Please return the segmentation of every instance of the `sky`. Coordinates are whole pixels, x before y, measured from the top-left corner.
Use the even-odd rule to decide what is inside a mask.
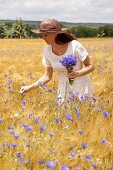
[[[0,19],[13,19],[15,20],[21,18],[23,20],[42,21],[48,19],[52,19],[52,18],[56,19],[60,21],[71,22],[75,23],[82,22],[101,23],[113,23],[113,0],[0,0]]]

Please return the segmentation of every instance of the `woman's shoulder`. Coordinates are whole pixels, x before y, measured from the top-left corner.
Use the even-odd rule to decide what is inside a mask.
[[[45,45],[44,48],[44,52],[46,52],[50,51],[51,47],[50,45]]]
[[[76,46],[80,44],[80,42],[76,40],[72,40],[71,43]]]

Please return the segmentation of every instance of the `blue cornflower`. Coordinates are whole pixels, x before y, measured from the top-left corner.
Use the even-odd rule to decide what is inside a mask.
[[[92,164],[93,168],[97,168],[97,164],[95,163]]]
[[[80,114],[79,110],[75,105],[74,109],[78,119],[79,119],[81,115]]]
[[[33,79],[32,73],[29,73],[28,75],[30,79]]]
[[[11,143],[11,147],[15,148],[16,146],[17,148],[17,143],[13,143],[12,145]]]
[[[9,147],[9,144],[5,142],[1,145],[4,147]]]
[[[4,122],[3,121],[2,117],[1,119],[0,117],[0,123]]]
[[[67,165],[63,165],[60,170],[70,170],[70,169]]]
[[[44,89],[46,89],[46,84],[45,84],[40,81],[39,83],[38,81],[39,86],[40,86]]]
[[[26,128],[27,126],[28,125],[24,122],[23,121],[22,126]]]
[[[70,114],[66,114],[67,121],[68,120],[72,120],[72,116]]]
[[[83,134],[83,130],[78,130],[79,135],[80,134]]]
[[[84,157],[85,161],[90,161],[91,159],[91,157],[87,155]]]
[[[44,160],[40,159],[41,160],[38,160],[39,165],[40,164],[44,163]]]
[[[102,110],[99,108],[97,108],[96,111],[99,112]]]
[[[82,143],[81,146],[84,150],[85,149],[89,147],[88,146],[86,143]]]
[[[22,86],[26,86],[27,85],[23,82],[22,81]]]
[[[61,121],[58,117],[55,117],[54,120],[56,120],[57,123],[61,124],[62,123],[62,119]]]
[[[77,156],[76,155],[76,153],[72,152],[71,155],[73,157]]]
[[[32,113],[28,115],[29,118],[33,117],[33,114]]]
[[[9,78],[8,81],[9,85],[10,84],[12,83],[12,79]]]
[[[27,132],[28,131],[32,131],[33,129],[33,127],[28,125],[26,127]]]
[[[21,101],[23,105],[25,105],[27,101],[24,99]]]
[[[74,67],[77,63],[77,59],[72,53],[71,55],[65,56],[61,58],[59,62],[63,65],[61,66],[63,66],[67,69],[68,73],[72,72],[73,68],[73,65]],[[69,82],[72,86],[72,84],[74,80],[70,78],[69,77]]]
[[[76,65],[77,63],[77,59],[72,53],[71,55],[65,56],[60,59],[60,64],[61,62],[62,66],[66,67],[70,67],[71,65],[71,67]]]
[[[14,128],[12,126],[8,126],[7,128],[8,130],[12,130]]]
[[[23,157],[22,153],[18,153],[16,154],[17,158],[22,158]]]
[[[110,113],[108,112],[103,112],[103,116],[106,118],[110,117]]]
[[[46,162],[46,167],[50,169],[52,169],[56,167],[56,162],[54,161],[50,161]]]
[[[16,138],[16,139],[20,137],[19,136],[18,133],[13,131],[13,132],[10,133]]]
[[[47,126],[45,125],[40,125],[39,128],[41,130],[46,130],[47,128]]]
[[[111,166],[112,166],[113,169],[113,162]]]
[[[64,105],[64,108],[67,109],[70,107],[68,105]]]
[[[107,142],[107,141],[104,137],[101,141],[102,144],[106,144]]]
[[[35,123],[39,123],[40,122],[40,118],[36,118],[34,121]]]
[[[49,133],[50,137],[53,137],[54,135],[55,134],[51,132]]]

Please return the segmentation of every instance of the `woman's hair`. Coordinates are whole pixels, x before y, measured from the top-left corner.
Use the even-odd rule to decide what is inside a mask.
[[[75,36],[75,35],[68,33],[61,33],[57,34],[57,35],[55,39],[55,41],[56,43],[61,45],[69,42],[73,40],[77,40]]]

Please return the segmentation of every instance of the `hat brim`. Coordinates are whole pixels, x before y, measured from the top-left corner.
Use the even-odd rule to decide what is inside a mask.
[[[51,30],[41,31],[37,29],[31,29],[31,32],[38,34],[42,34],[50,32],[54,32],[61,33],[65,32],[69,29],[67,28],[61,28],[61,30]]]

